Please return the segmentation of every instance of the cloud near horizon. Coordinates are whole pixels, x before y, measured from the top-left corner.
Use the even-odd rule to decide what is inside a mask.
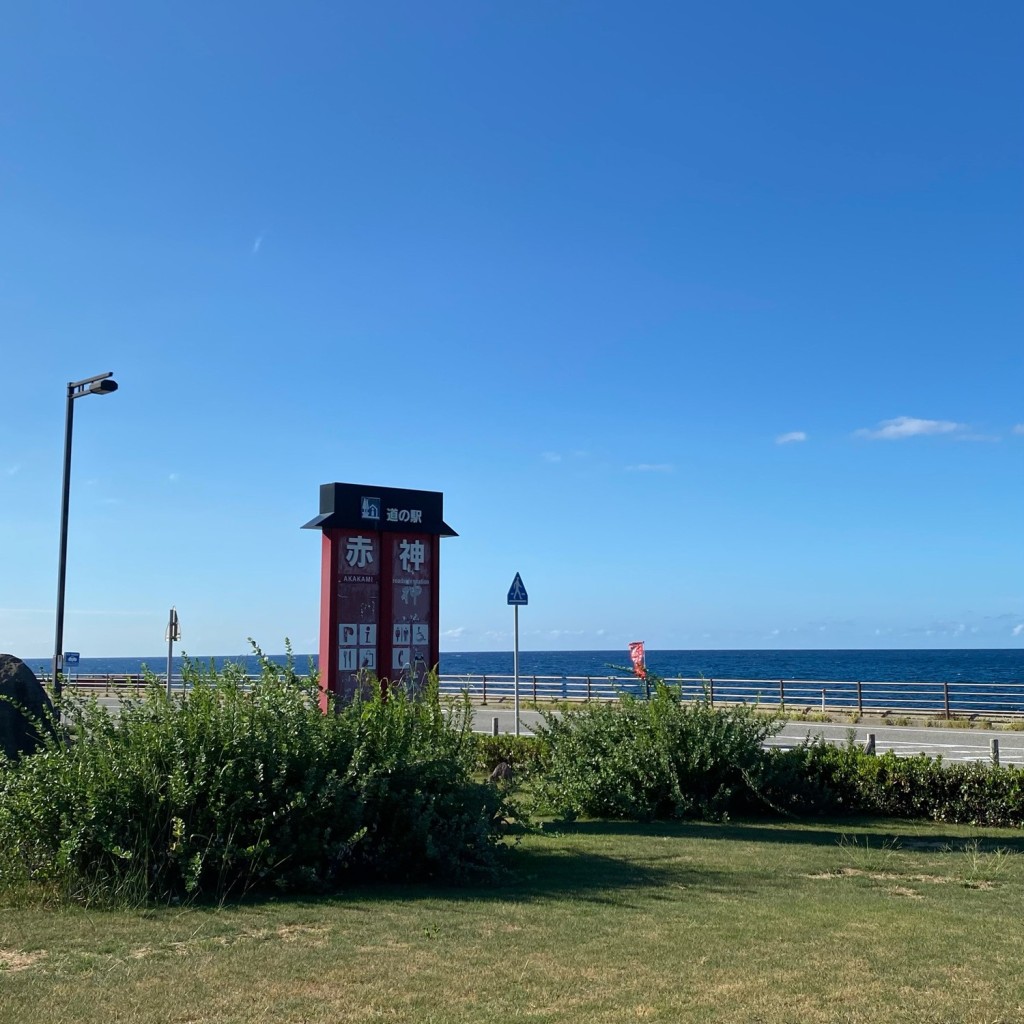
[[[808,438],[807,432],[801,431],[792,431],[778,435],[775,439],[775,443],[781,445],[798,442],[805,442]]]
[[[861,428],[854,432],[854,436],[874,440],[896,440],[919,436],[942,435],[954,434],[966,430],[966,425],[952,421],[922,419],[904,416],[882,421],[875,429]]]
[[[630,472],[653,472],[668,473],[672,472],[674,468],[672,464],[664,463],[655,464],[647,463],[640,463],[627,466],[626,470]]]

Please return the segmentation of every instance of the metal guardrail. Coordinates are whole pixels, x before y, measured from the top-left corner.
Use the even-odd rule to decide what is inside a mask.
[[[1024,683],[937,682],[729,679],[675,677],[664,681],[679,688],[683,699],[698,699],[707,696],[713,704],[758,704],[797,713],[823,713],[936,716],[948,718],[997,717],[1024,717]],[[644,681],[632,676],[556,676],[520,675],[519,695],[522,702],[544,703],[614,700],[626,692],[642,698],[647,693]],[[472,700],[483,705],[509,703],[515,698],[513,675],[444,675],[440,676],[440,689],[447,694],[467,693]],[[145,675],[68,675],[64,681],[65,690],[83,695],[111,696],[141,695],[147,684]],[[171,680],[175,690],[183,685],[180,675]]]
[[[110,674],[102,675],[69,673],[62,676],[62,689],[67,693],[72,693],[79,696],[122,696],[128,693],[142,694],[148,685],[146,676],[139,674]],[[49,693],[53,693],[51,676],[38,673],[37,678]],[[181,686],[181,676],[174,676],[175,685]]]
[[[684,678],[679,676],[664,681],[679,688],[684,699],[699,699],[706,695],[712,704],[754,703],[801,712],[820,711],[826,713],[897,715],[935,715],[943,717],[1024,716],[1024,683],[924,682],[866,682],[829,680]],[[606,700],[628,693],[641,697],[647,695],[644,681],[632,676],[530,676],[520,676],[520,700],[536,702]],[[506,702],[514,698],[514,677],[510,675],[444,676],[440,679],[443,693],[467,692],[472,700],[485,704]]]

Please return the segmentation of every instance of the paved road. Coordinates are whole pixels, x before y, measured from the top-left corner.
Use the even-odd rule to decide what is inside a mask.
[[[928,728],[879,725],[860,725],[855,727],[821,723],[802,723],[790,722],[768,744],[772,746],[791,747],[797,745],[807,737],[821,736],[830,742],[844,744],[853,728],[856,743],[863,744],[870,732],[876,736],[876,752],[891,750],[905,756],[921,752],[950,761],[988,761],[990,757],[990,740],[997,737],[999,744],[1000,763],[1024,765],[1024,732],[1005,730],[963,729],[938,726]],[[499,733],[514,733],[514,715],[513,710],[476,707],[474,711],[474,728],[481,732],[491,732],[493,719],[497,717]],[[523,710],[520,716],[522,734],[530,734],[532,726],[541,721],[540,713]]]

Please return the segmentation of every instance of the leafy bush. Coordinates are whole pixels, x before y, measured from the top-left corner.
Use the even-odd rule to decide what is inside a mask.
[[[649,701],[625,695],[616,703],[575,707],[560,715],[546,714],[541,733],[548,747],[548,770],[538,785],[538,798],[556,814],[647,820],[692,817],[718,819],[757,790],[764,740],[778,730],[782,720],[745,705],[715,709],[707,699],[682,703],[678,690],[651,676],[653,691]]]
[[[845,810],[836,793],[819,774],[809,770],[805,753],[807,749],[806,745],[794,749],[776,748],[765,750],[761,764],[756,793],[745,809],[762,813],[769,810],[788,817],[815,816],[826,814],[842,814]]]
[[[141,700],[125,702],[116,716],[94,701],[68,705],[71,741],[53,739],[38,753],[0,768],[0,873],[51,883],[67,894],[160,899],[193,894],[220,898],[252,888],[325,889],[360,879],[422,879],[469,880],[491,877],[499,867],[498,825],[501,797],[493,788],[473,781],[476,751],[467,702],[442,708],[435,683],[418,699],[392,688],[385,699],[378,693],[325,715],[318,709],[316,684],[297,676],[290,661],[284,669],[262,658],[262,675],[250,688],[240,666],[205,670],[194,664],[185,665],[186,698],[170,701],[155,679]]]
[[[540,737],[524,735],[501,734],[497,736],[485,735],[477,735],[477,770],[490,774],[499,763],[507,763],[520,777],[535,775],[544,768],[546,760],[546,745]]]
[[[775,771],[772,796],[794,813],[860,813],[899,818],[913,818],[989,826],[1018,827],[1024,825],[1024,770],[1011,766],[1000,767],[978,762],[947,762],[921,754],[903,759],[890,752],[875,756],[852,744],[839,748],[819,740],[789,751],[774,752],[773,767],[765,776],[771,780]],[[788,794],[779,781],[786,777],[799,782]]]

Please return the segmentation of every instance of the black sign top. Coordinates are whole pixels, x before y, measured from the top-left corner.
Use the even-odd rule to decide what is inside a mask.
[[[320,514],[302,527],[312,529],[359,528],[389,532],[415,532],[444,536],[458,536],[443,520],[443,494],[438,492],[342,483],[327,483],[320,486]]]

